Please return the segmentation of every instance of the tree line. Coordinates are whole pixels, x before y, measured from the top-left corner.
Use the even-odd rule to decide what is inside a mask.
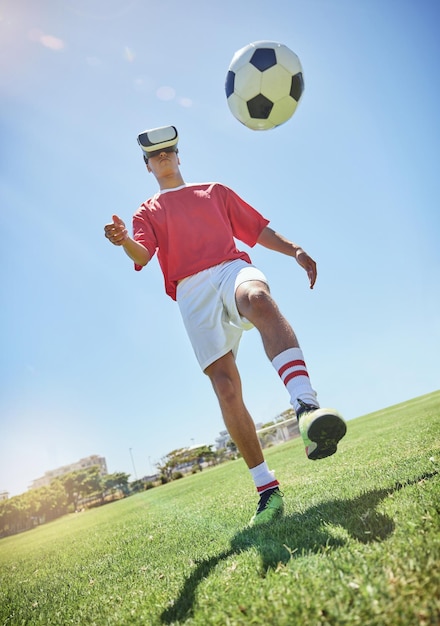
[[[232,449],[236,450],[236,445],[229,441],[226,449],[218,451],[213,451],[211,445],[200,446],[196,448],[179,448],[168,453],[157,466],[160,473],[161,482],[166,482],[177,478],[181,478],[185,473],[201,471],[204,465],[212,465],[222,462]]]
[[[102,476],[98,465],[89,468],[72,472],[51,481],[50,485],[30,490],[22,494],[0,502],[0,537],[16,534],[57,518],[70,512],[75,512],[84,506],[98,505],[130,494],[129,479],[129,474],[117,473]]]
[[[212,465],[237,456],[236,445],[230,440],[224,449],[214,452],[211,446],[201,446],[197,448],[183,448],[169,452],[157,466],[159,473],[156,481],[147,481],[140,479],[129,483],[129,474],[119,472],[102,476],[98,466],[75,471],[53,479],[49,485],[30,490],[22,494],[0,502],[0,538],[27,530],[65,515],[82,509],[101,505],[182,477],[186,474],[202,470],[203,466]]]

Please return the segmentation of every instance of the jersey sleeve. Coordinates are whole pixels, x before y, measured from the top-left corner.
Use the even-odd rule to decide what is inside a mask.
[[[148,219],[148,211],[143,204],[138,211],[134,214],[132,223],[133,231],[133,239],[143,245],[149,252],[151,258],[153,257],[157,249],[157,240],[153,229]],[[136,271],[139,271],[144,267],[135,263],[134,266]]]
[[[249,246],[254,247],[257,242],[259,237],[264,229],[270,222],[255,209],[241,198],[236,192],[224,186],[226,194],[226,204],[229,217],[233,232],[234,237]]]

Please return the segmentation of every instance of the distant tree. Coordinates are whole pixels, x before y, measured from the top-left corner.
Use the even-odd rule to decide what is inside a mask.
[[[60,479],[56,479],[47,487],[48,493],[42,506],[45,510],[46,517],[46,521],[48,521],[59,517],[67,512],[67,496]]]
[[[205,445],[195,449],[195,459],[199,465],[203,462],[205,462],[209,464],[214,462],[217,456],[215,450],[214,452],[211,445]]]
[[[201,470],[201,464],[205,462],[209,463],[214,461],[216,457],[215,453],[212,449],[212,445],[206,445],[204,446],[186,448],[182,448],[174,450],[167,454],[162,460],[158,467],[162,475],[167,477],[167,479],[174,479],[173,474],[180,471],[185,468],[192,468],[196,463]]]
[[[128,485],[130,476],[131,475],[126,473],[120,472],[113,474],[114,478],[115,476],[116,486],[122,490],[126,496],[129,492]]]
[[[229,454],[236,458],[238,454],[238,449],[235,443],[232,439],[229,439],[226,443],[226,449],[228,450]]]
[[[79,472],[80,485],[80,492],[84,497],[95,494],[102,493],[103,487],[103,478],[101,475],[100,468],[97,466],[93,466],[91,467]]]
[[[73,505],[73,509],[77,510],[78,506],[79,492],[79,483],[78,478],[75,472],[71,472],[63,476],[59,479],[65,491],[67,499],[69,505]]]
[[[128,484],[130,475],[125,473],[119,472],[117,473],[109,474],[103,477],[102,482],[104,491],[109,491],[113,494],[116,490],[120,490],[125,495],[129,495],[129,489]]]
[[[50,488],[50,486],[43,486],[31,492],[35,499],[35,514],[34,521],[40,524],[51,519],[53,492]]]
[[[100,473],[100,469],[97,465],[85,469],[72,472],[60,478],[65,489],[69,504],[73,504],[74,510],[77,510],[80,500],[85,499],[90,496],[95,494],[100,497],[104,502],[103,491],[103,478]]]
[[[289,408],[277,416],[274,421],[277,422],[281,422],[296,417],[296,414],[293,408]]]
[[[4,501],[0,502],[0,511],[1,533],[3,535],[7,535],[22,531],[21,525],[20,504],[21,504],[19,495]]]
[[[221,463],[226,460],[227,455],[227,451],[226,446],[215,451],[215,460],[217,463]]]
[[[133,493],[137,493],[145,490],[146,486],[143,480],[139,479],[138,479],[130,483],[130,491]]]
[[[172,479],[172,475],[178,465],[181,464],[183,456],[187,448],[181,448],[169,452],[166,456],[162,458],[160,463],[157,466],[162,476],[166,477],[168,481]]]

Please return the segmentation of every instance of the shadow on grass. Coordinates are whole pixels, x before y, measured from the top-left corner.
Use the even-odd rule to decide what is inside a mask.
[[[391,488],[369,491],[353,499],[341,500],[328,500],[311,507],[302,513],[285,516],[269,525],[258,528],[245,528],[232,537],[229,549],[198,562],[195,569],[186,580],[176,600],[161,614],[161,623],[167,624],[188,619],[192,616],[197,588],[201,581],[206,578],[219,562],[254,547],[260,551],[263,577],[269,570],[308,553],[317,553],[345,545],[346,541],[333,530],[338,526],[345,530],[351,537],[363,543],[382,541],[391,535],[395,526],[392,518],[377,511],[376,507],[382,500],[403,488],[433,477],[439,472],[432,472],[403,483],[395,483]]]

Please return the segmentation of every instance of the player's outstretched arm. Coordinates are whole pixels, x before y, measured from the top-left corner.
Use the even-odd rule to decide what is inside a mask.
[[[315,261],[298,245],[288,240],[272,229],[266,226],[263,230],[257,242],[261,245],[267,248],[295,258],[298,263],[307,273],[309,280],[310,288],[313,289],[317,276],[317,269]]]
[[[150,261],[150,255],[147,249],[140,243],[132,239],[129,235],[123,220],[116,215],[113,215],[111,223],[105,225],[104,229],[106,238],[112,243],[117,246],[122,246],[127,254],[137,265],[144,266]]]

